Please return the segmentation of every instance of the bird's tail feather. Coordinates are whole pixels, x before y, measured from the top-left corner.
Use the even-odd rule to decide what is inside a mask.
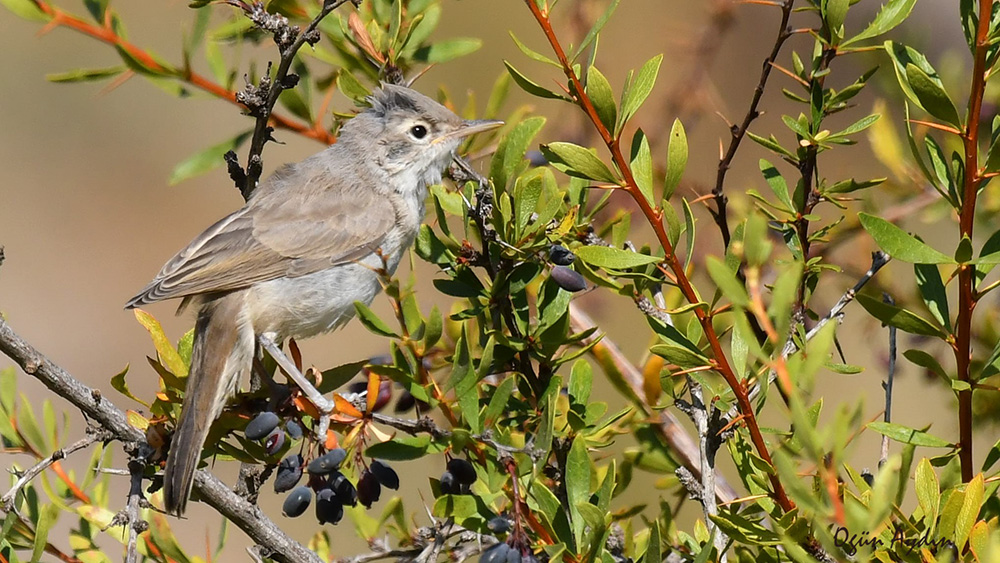
[[[197,321],[193,346],[191,367],[180,418],[172,439],[164,474],[164,502],[166,511],[178,515],[183,514],[193,485],[194,475],[211,425],[221,412],[227,399],[233,392],[241,374],[250,368],[254,346],[254,334],[245,310],[243,292],[237,291],[208,301],[201,309]]]

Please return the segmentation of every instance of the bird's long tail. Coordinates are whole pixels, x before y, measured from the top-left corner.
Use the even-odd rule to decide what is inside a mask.
[[[191,367],[179,422],[172,438],[164,474],[164,502],[166,511],[178,515],[183,514],[193,485],[194,474],[211,425],[221,412],[228,398],[234,391],[241,374],[251,367],[254,348],[254,333],[244,307],[245,295],[241,290],[208,301],[201,309],[197,321],[193,346]]]

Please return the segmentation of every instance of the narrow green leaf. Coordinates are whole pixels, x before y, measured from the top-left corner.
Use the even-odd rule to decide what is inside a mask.
[[[893,305],[888,304],[864,294],[859,294],[856,299],[870,314],[887,325],[892,326],[909,333],[926,336],[934,336],[942,339],[947,337],[947,333],[940,327],[910,311]]]
[[[934,249],[882,218],[864,213],[859,213],[859,219],[862,225],[880,247],[892,257],[905,262],[923,264],[936,264],[955,263],[952,258]]]
[[[587,81],[585,89],[588,96],[593,103],[601,121],[609,131],[614,131],[617,117],[617,109],[614,97],[614,92],[607,78],[596,67],[592,67],[588,70]]]
[[[597,37],[600,32],[607,23],[621,0],[612,0],[608,7],[598,19],[584,37],[579,46],[574,51],[570,59],[571,62],[575,61],[583,52]],[[544,11],[548,12],[547,7]]]
[[[647,543],[647,548],[643,559],[643,563],[662,563],[663,559],[661,549],[660,533],[658,520],[654,520],[650,526],[650,531]]]
[[[651,352],[684,369],[688,369],[706,366],[710,363],[704,356],[694,353],[685,347],[668,344],[656,344],[649,348]]]
[[[360,82],[354,74],[345,68],[340,71],[337,75],[337,86],[338,90],[349,98],[358,103],[365,103],[365,101],[371,94],[371,90]]]
[[[939,82],[934,80],[922,69],[911,63],[906,65],[905,71],[907,80],[922,108],[933,116],[946,122],[958,128],[962,128],[962,124],[957,110],[953,102]]]
[[[32,562],[41,561],[41,557],[44,552],[47,545],[49,533],[56,521],[61,510],[56,505],[46,505],[40,510],[38,520],[34,532],[34,541],[31,559]]]
[[[230,150],[234,150],[244,143],[251,135],[253,131],[245,131],[233,138],[203,150],[191,156],[177,164],[172,171],[169,181],[170,185],[174,185],[191,178],[201,175],[225,164],[223,156]]]
[[[909,15],[917,0],[890,0],[884,4],[877,15],[861,33],[842,42],[840,47],[845,47],[853,43],[873,38],[883,34],[894,28],[904,21]]]
[[[127,70],[125,66],[117,66],[113,67],[94,69],[78,69],[62,73],[50,74],[46,74],[46,80],[57,83],[66,83],[92,81],[101,80],[119,75]]]
[[[927,432],[906,427],[895,423],[877,422],[872,422],[867,424],[868,428],[888,437],[893,440],[906,444],[912,444],[916,446],[933,447],[954,447],[952,443],[927,433]]]
[[[637,185],[652,207],[654,206],[653,181],[653,167],[651,151],[648,139],[641,129],[637,129],[633,137],[631,152],[631,160],[630,164],[633,175]]]
[[[922,350],[916,349],[911,349],[904,352],[904,357],[916,365],[926,369],[944,380],[949,380],[947,373],[934,356]]]
[[[591,150],[572,143],[562,142],[554,142],[542,146],[542,150],[546,157],[552,165],[561,171],[569,175],[601,182],[617,184],[618,180],[604,162]]]
[[[367,305],[360,301],[355,301],[354,306],[360,322],[371,332],[378,335],[393,338],[400,338],[398,334],[376,315]]]
[[[936,523],[940,505],[940,487],[938,478],[928,459],[924,458],[918,463],[915,474],[915,490],[919,504],[924,514],[924,521],[929,531],[932,530]]]
[[[483,415],[483,420],[485,425],[492,425],[504,413],[513,390],[514,377],[507,377],[497,386]]]
[[[638,72],[634,80],[624,92],[621,104],[621,116],[619,122],[619,130],[635,114],[652,91],[664,55],[660,54],[655,56],[643,65]]]
[[[508,31],[509,35],[515,43],[519,50],[529,58],[533,60],[554,66],[561,69],[561,65],[556,61],[531,49],[521,42],[513,32],[514,31]]]
[[[675,119],[672,125],[669,138],[667,161],[667,169],[665,181],[664,196],[664,200],[669,201],[679,184],[686,167],[688,158],[688,145],[685,130],[679,119]]]
[[[764,159],[759,159],[759,167],[766,181],[778,200],[789,213],[794,213],[795,208],[791,198],[787,183],[779,171],[771,163]]]
[[[713,256],[708,256],[705,262],[706,268],[713,281],[726,299],[728,299],[734,305],[746,308],[749,304],[749,298],[745,285],[739,282],[733,272],[726,266],[724,262]]]
[[[532,117],[518,123],[501,139],[491,161],[490,170],[490,178],[499,191],[503,191],[517,170],[518,165],[523,163],[526,151],[546,122],[545,117]]]
[[[927,264],[914,264],[916,281],[922,297],[929,310],[936,320],[950,332],[951,330],[949,309],[946,291],[937,265]]]
[[[662,258],[614,248],[594,245],[578,247],[575,251],[576,255],[585,262],[599,268],[622,270],[660,262]]]
[[[477,38],[454,38],[441,41],[437,43],[420,47],[414,53],[413,58],[417,61],[429,64],[434,64],[446,62],[472,53],[481,48],[482,44],[482,40]]]
[[[964,500],[956,521],[954,538],[956,546],[960,549],[964,548],[973,527],[977,520],[982,507],[984,494],[984,479],[982,474],[978,474],[968,483],[966,487]]]
[[[572,525],[578,544],[584,527],[584,522],[579,512],[578,506],[588,500],[590,495],[591,463],[587,451],[585,439],[578,435],[574,440],[566,457],[565,480],[566,493],[572,516]]]
[[[559,99],[566,100],[564,96],[556,93],[541,86],[527,77],[515,68],[508,62],[504,60],[504,64],[516,84],[528,93],[541,98]]]
[[[422,436],[397,438],[389,441],[374,444],[370,446],[365,450],[365,454],[372,458],[394,461],[405,461],[419,459],[426,455],[431,444],[430,436],[424,435]]]

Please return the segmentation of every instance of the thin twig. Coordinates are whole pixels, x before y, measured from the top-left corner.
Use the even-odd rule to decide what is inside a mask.
[[[105,441],[111,438],[111,434],[98,428],[88,427],[85,437],[64,448],[57,449],[50,455],[44,458],[22,473],[19,478],[9,490],[0,499],[0,510],[7,512],[16,509],[15,503],[17,495],[23,487],[53,464],[75,452],[88,447],[97,442]]]
[[[781,5],[781,18],[777,35],[771,51],[763,63],[760,76],[748,109],[740,125],[731,127],[731,139],[728,147],[718,166],[715,186],[712,191],[716,204],[716,210],[711,210],[714,220],[718,226],[723,239],[724,247],[728,248],[731,235],[728,224],[727,215],[727,207],[728,199],[724,191],[726,175],[739,148],[752,122],[760,116],[759,107],[771,70],[784,43],[792,35],[788,28],[788,22],[793,9],[794,0],[785,0]]]
[[[717,430],[712,423],[713,417],[718,421],[719,411],[713,406],[705,404],[701,386],[688,377],[688,386],[692,401],[688,413],[695,425],[699,438],[701,478],[701,491],[708,491],[715,490],[716,473],[715,462],[716,453],[722,442]],[[723,563],[727,561],[725,547],[729,540],[728,536],[719,529],[712,517],[718,515],[718,505],[714,496],[703,494],[700,500],[705,518],[705,522],[718,553],[718,560]]]
[[[889,350],[888,365],[886,379],[883,385],[885,396],[884,423],[891,423],[892,400],[893,384],[894,380],[897,356],[897,330],[895,326],[889,325]],[[889,440],[889,436],[883,435],[881,445],[881,452],[879,464],[880,469],[888,459]],[[887,293],[883,293],[883,301],[891,306],[895,304],[893,298]]]

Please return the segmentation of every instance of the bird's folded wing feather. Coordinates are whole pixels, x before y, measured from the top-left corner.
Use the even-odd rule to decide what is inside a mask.
[[[396,222],[393,206],[371,190],[342,190],[331,187],[325,190],[274,190],[210,227],[167,263],[153,281],[126,305],[132,307],[166,299],[234,290],[281,277],[297,277],[360,259],[379,248]]]

